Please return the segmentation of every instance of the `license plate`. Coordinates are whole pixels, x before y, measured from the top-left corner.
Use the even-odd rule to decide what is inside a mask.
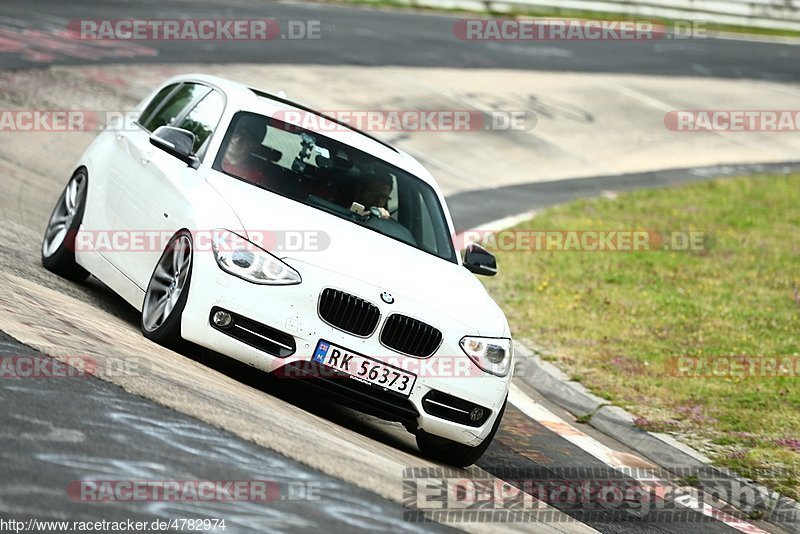
[[[347,375],[357,380],[377,386],[381,388],[395,392],[407,397],[411,392],[416,379],[416,375],[396,367],[330,343],[321,339],[316,348],[312,361],[331,369]]]

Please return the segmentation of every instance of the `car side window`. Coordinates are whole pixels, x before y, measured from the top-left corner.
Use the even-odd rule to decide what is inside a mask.
[[[220,93],[213,90],[199,102],[195,106],[185,117],[177,127],[188,130],[195,134],[195,142],[193,148],[193,153],[198,153],[203,145],[213,132],[217,125],[221,117],[224,110],[224,99]]]
[[[141,123],[148,131],[153,132],[160,126],[171,125],[186,107],[204,94],[210,91],[210,88],[196,83],[184,83],[175,91],[160,105],[155,108],[153,115],[144,119],[147,122]]]
[[[147,120],[179,84],[171,84],[161,89],[150,101],[140,116],[138,120],[140,124],[144,125]]]

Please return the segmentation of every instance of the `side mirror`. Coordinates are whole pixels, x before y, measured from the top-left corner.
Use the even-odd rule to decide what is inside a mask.
[[[497,274],[496,257],[487,250],[479,245],[475,244],[471,244],[467,246],[464,254],[463,263],[464,267],[475,274],[489,276],[493,276]]]
[[[193,152],[193,148],[195,140],[195,135],[191,132],[187,130],[169,126],[161,126],[154,131],[150,136],[150,143],[160,149],[184,162],[194,169],[198,168],[200,164],[199,160]]]

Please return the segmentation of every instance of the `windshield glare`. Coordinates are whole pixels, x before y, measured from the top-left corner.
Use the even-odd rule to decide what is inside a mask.
[[[420,179],[368,154],[324,136],[266,116],[241,112],[234,116],[214,165],[214,169],[365,227],[451,262],[457,261],[441,205],[433,189]]]

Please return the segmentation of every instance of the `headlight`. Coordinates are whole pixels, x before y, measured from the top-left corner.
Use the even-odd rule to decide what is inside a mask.
[[[510,368],[513,354],[513,345],[511,339],[503,338],[493,338],[471,337],[468,336],[461,339],[460,344],[461,348],[478,367],[485,371],[499,376],[503,376],[507,375]]]
[[[230,274],[256,284],[279,285],[299,284],[301,280],[299,273],[294,269],[248,240],[228,230],[215,230],[212,239],[212,247],[216,261],[221,269]]]

